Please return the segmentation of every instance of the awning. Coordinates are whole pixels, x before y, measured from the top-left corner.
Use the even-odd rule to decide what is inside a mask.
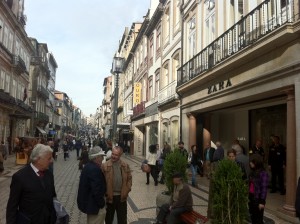
[[[129,128],[131,124],[132,123],[117,123],[117,127],[120,128]]]
[[[36,127],[41,134],[46,135],[47,135],[46,131],[41,128],[37,126]]]

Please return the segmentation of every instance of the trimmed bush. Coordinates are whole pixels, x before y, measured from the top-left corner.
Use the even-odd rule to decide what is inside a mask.
[[[186,182],[187,180],[187,172],[186,174],[187,162],[186,157],[182,155],[179,151],[175,149],[174,151],[167,155],[163,165],[163,170],[165,177],[165,183],[167,187],[169,193],[173,192],[174,186],[172,179],[173,174],[177,172],[180,172],[183,176],[184,181]]]
[[[218,162],[218,166],[212,176],[211,193],[212,201],[212,208],[213,212],[212,217],[213,218],[212,223],[217,224],[221,223],[224,224],[242,224],[247,216],[248,212],[248,187],[246,182],[242,178],[242,172],[240,168],[236,163],[229,160],[223,160]]]

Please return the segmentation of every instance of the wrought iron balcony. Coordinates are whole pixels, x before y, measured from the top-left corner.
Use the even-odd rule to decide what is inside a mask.
[[[46,99],[49,99],[49,94],[48,90],[44,87],[40,85],[39,85],[37,89],[38,94],[42,97]]]
[[[26,64],[25,63],[21,57],[16,55],[14,55],[13,58],[13,64],[16,70],[20,72],[20,73],[24,73],[27,72]]]
[[[266,35],[278,29],[285,24],[295,22],[298,15],[294,10],[295,4],[299,4],[299,0],[295,1],[275,1],[267,0],[259,5],[219,37],[176,71],[178,77],[177,81],[178,87],[196,77],[200,76],[205,72],[213,68],[219,64],[224,60],[230,57],[245,48],[252,45],[257,41]]]
[[[42,62],[42,58],[37,56],[35,57],[31,57],[31,65],[40,65]]]
[[[49,116],[46,114],[41,112],[37,112],[36,114],[35,112],[35,118],[40,121],[48,123],[49,121]]]

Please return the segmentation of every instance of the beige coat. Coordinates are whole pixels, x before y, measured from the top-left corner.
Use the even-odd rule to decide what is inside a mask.
[[[132,182],[132,178],[131,171],[129,165],[124,162],[120,159],[122,178],[121,198],[121,202],[123,202],[127,200],[128,195],[131,190]],[[106,180],[107,190],[106,197],[107,195],[107,202],[112,204],[113,200],[113,179],[114,175],[113,172],[112,161],[110,160],[108,161],[102,165],[102,170],[104,174]]]

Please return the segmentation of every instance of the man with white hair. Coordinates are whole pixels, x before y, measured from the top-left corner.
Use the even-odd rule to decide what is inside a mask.
[[[89,155],[89,161],[84,167],[81,174],[80,179],[77,199],[77,203],[79,210],[86,214],[87,214],[87,224],[103,224],[105,220],[106,212],[105,203],[106,183],[105,178],[101,169],[102,162],[104,157],[105,153],[99,146],[95,146],[90,150]]]
[[[30,158],[30,163],[13,175],[10,188],[10,193],[6,211],[6,223],[9,224],[21,223],[42,224],[54,224],[56,221],[56,213],[53,204],[53,198],[56,197],[53,174],[47,169],[52,162],[52,149],[48,146],[41,144],[37,144],[32,151]]]
[[[247,176],[248,177],[250,172],[249,161],[249,157],[244,154],[243,155],[243,150],[241,146],[237,144],[235,144],[231,147],[236,151],[236,161],[240,163],[244,166]]]

